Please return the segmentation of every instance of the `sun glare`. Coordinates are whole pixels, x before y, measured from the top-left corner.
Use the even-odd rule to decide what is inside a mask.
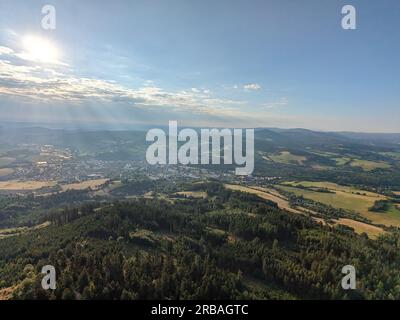
[[[49,41],[45,39],[35,36],[26,36],[23,40],[23,45],[25,50],[26,50],[25,54],[30,60],[37,61],[43,63],[59,63],[59,52],[57,48]]]

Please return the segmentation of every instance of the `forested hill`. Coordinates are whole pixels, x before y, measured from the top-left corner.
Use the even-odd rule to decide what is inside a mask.
[[[86,205],[57,212],[45,217],[51,226],[0,240],[0,289],[19,299],[275,299],[400,299],[400,236],[398,232],[393,232],[373,241],[344,227],[328,227],[317,223],[309,217],[280,210],[273,202],[264,201],[253,195],[226,190],[216,182],[203,187],[209,197],[202,199],[181,199],[174,202],[152,199],[140,199],[129,201]],[[57,271],[57,290],[44,291],[41,287],[41,267],[48,264],[54,265]],[[357,290],[347,292],[341,288],[342,266],[355,265],[357,272]]]
[[[108,141],[120,142],[135,141],[144,145],[146,144],[145,137],[147,130],[133,127],[129,130],[110,130],[97,128],[95,129],[50,129],[43,127],[8,127],[0,125],[0,144],[10,145],[35,143],[40,144],[53,144],[62,147],[68,146],[80,148],[88,147],[92,144],[97,145]],[[400,147],[400,133],[366,133],[344,132],[322,132],[303,129],[286,129],[264,128],[257,128],[255,131],[255,140],[267,142],[272,146],[287,147],[316,147],[349,146],[356,145],[360,147],[372,146],[389,148]],[[153,126],[163,128],[168,135],[168,126]]]

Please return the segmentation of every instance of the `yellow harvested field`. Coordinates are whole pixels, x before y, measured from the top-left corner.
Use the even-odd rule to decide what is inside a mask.
[[[345,186],[330,182],[322,181],[324,182],[316,181],[298,181],[294,182],[285,182],[281,185],[298,186],[310,187],[321,188],[325,188],[334,191],[340,191],[357,194],[358,193],[371,197],[385,198],[385,197],[379,194],[348,186]]]
[[[332,167],[331,166],[321,165],[312,165],[311,167],[316,170],[323,171],[332,169]]]
[[[315,212],[302,207],[292,208],[289,206],[289,202],[277,191],[273,189],[266,188],[254,186],[255,187],[249,187],[237,185],[227,184],[226,183],[225,187],[232,190],[245,192],[257,195],[261,198],[273,201],[277,203],[279,208],[284,209],[291,212],[300,214],[309,213],[317,215],[319,214]],[[354,229],[355,233],[361,234],[364,232],[372,239],[376,239],[380,235],[386,232],[381,228],[376,226],[361,222],[346,218],[339,218],[341,219],[333,220],[336,224],[340,224],[348,226]],[[321,218],[313,216],[312,219],[315,221],[324,225],[327,225],[326,221]],[[322,185],[318,186],[322,188]],[[339,187],[346,188],[341,186]]]
[[[61,186],[62,191],[73,190],[84,190],[89,188],[93,189],[97,189],[110,180],[108,179],[97,179],[95,180],[89,180],[77,183],[62,185]]]
[[[148,191],[150,192],[146,192],[143,196],[145,198],[149,199],[153,199],[154,197],[154,192],[152,191]]]
[[[351,210],[364,214],[369,212],[368,209],[373,205],[376,200],[385,200],[386,197],[372,192],[362,191],[357,194],[357,191],[351,190],[343,191],[345,190],[327,188],[335,192],[336,193],[326,193],[309,190],[302,189],[290,186],[282,185],[281,187],[283,190],[295,193],[297,195],[301,195],[305,198],[324,203],[331,206],[344,209]]]
[[[0,181],[0,190],[9,191],[15,191],[32,190],[36,190],[45,187],[51,187],[56,185],[56,182],[52,181],[26,181],[10,180],[8,181]]]
[[[368,224],[350,219],[345,218],[341,218],[337,220],[333,220],[337,223],[335,224],[340,224],[348,226],[354,229],[354,230],[357,234],[361,234],[365,232],[371,239],[375,239],[380,235],[386,233],[382,228]]]
[[[1,289],[0,290],[0,301],[6,300],[10,300],[12,299],[12,295],[15,290],[16,290],[18,286],[11,286],[13,287],[9,287]]]
[[[259,187],[249,187],[238,185],[229,184],[225,184],[226,188],[231,190],[245,192],[257,195],[258,196],[263,199],[272,201],[276,203],[277,203],[278,207],[294,213],[301,214],[303,214],[303,212],[297,209],[293,208],[290,207],[289,203],[286,199],[281,196],[280,196],[278,192],[272,189],[270,189]]]
[[[14,169],[10,168],[1,168],[0,171],[0,176],[6,176],[11,174],[14,173]]]
[[[357,213],[370,220],[375,224],[382,224],[388,226],[400,226],[400,212],[394,206],[388,212],[373,212],[368,209],[378,200],[388,200],[386,196],[380,194],[359,189],[352,187],[339,185],[334,183],[326,182],[301,181],[299,182],[287,182],[280,185],[279,188],[286,191],[291,192],[299,196],[329,205],[338,208],[355,211]],[[325,188],[335,192],[333,193],[318,192],[317,188]],[[300,184],[308,189],[299,188]]]

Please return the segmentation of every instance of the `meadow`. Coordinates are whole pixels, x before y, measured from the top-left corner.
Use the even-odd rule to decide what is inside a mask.
[[[256,195],[263,199],[272,201],[277,203],[278,207],[293,213],[302,214],[303,212],[295,208],[291,208],[288,201],[284,197],[279,195],[275,190],[259,187],[249,187],[240,185],[230,184],[224,184],[225,188],[231,190],[244,192]]]
[[[339,218],[341,219],[334,220],[335,224],[344,225],[353,228],[355,232],[359,234],[366,233],[370,238],[375,239],[380,235],[386,233],[382,228],[355,220],[344,218]]]
[[[363,169],[365,171],[370,171],[376,169],[388,169],[391,167],[390,164],[383,162],[373,161],[365,160],[355,159],[350,162],[350,166],[355,167],[359,167]]]
[[[290,192],[298,196],[303,196],[304,198],[319,202],[337,208],[354,211],[360,214],[370,220],[374,223],[389,226],[400,226],[400,211],[394,205],[390,205],[390,209],[384,212],[372,212],[368,209],[378,200],[388,200],[386,196],[352,187],[339,185],[335,183],[323,182],[300,181],[298,182],[289,182],[279,185],[279,188],[285,191]],[[318,191],[318,188],[324,188],[330,190],[330,193]],[[306,188],[308,189],[301,188],[301,186]]]
[[[269,157],[268,158],[275,162],[286,164],[298,164],[302,165],[305,160],[306,162],[307,158],[305,156],[295,155],[291,153],[288,151],[282,151],[278,154],[269,155]]]
[[[73,190],[84,190],[89,188],[94,189],[96,189],[103,185],[110,180],[108,179],[94,179],[96,180],[91,180],[83,181],[78,183],[66,184],[61,186],[62,191]]]
[[[273,189],[254,186],[247,187],[247,186],[229,184],[225,184],[226,188],[231,190],[245,192],[257,195],[258,196],[263,199],[270,200],[276,203],[280,209],[283,209],[293,213],[300,214],[312,214],[313,220],[324,225],[336,226],[339,225],[345,225],[354,229],[354,232],[360,234],[365,233],[372,239],[376,239],[380,235],[386,232],[380,227],[346,218],[333,219],[332,222],[327,223],[324,219],[314,216],[319,214],[318,213],[308,209],[299,206],[295,208],[291,207],[288,200],[281,194],[277,191]],[[327,183],[329,185],[333,184]]]
[[[181,191],[174,194],[178,195],[183,196],[190,198],[200,198],[204,199],[207,198],[207,193],[202,191]]]

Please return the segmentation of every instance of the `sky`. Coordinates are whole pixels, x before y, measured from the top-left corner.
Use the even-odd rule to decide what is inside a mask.
[[[400,132],[400,2],[396,0],[300,0],[162,0],[100,1],[90,0],[50,1],[0,0],[0,121],[55,123],[67,123],[79,126],[90,123],[134,128],[139,125],[166,125],[169,120],[177,120],[179,125],[201,127],[262,127],[302,128],[329,131]],[[344,30],[341,25],[343,5],[351,4],[356,8],[357,30]],[[43,15],[41,11],[44,5],[53,5],[56,10],[56,30],[43,30],[41,22]]]

